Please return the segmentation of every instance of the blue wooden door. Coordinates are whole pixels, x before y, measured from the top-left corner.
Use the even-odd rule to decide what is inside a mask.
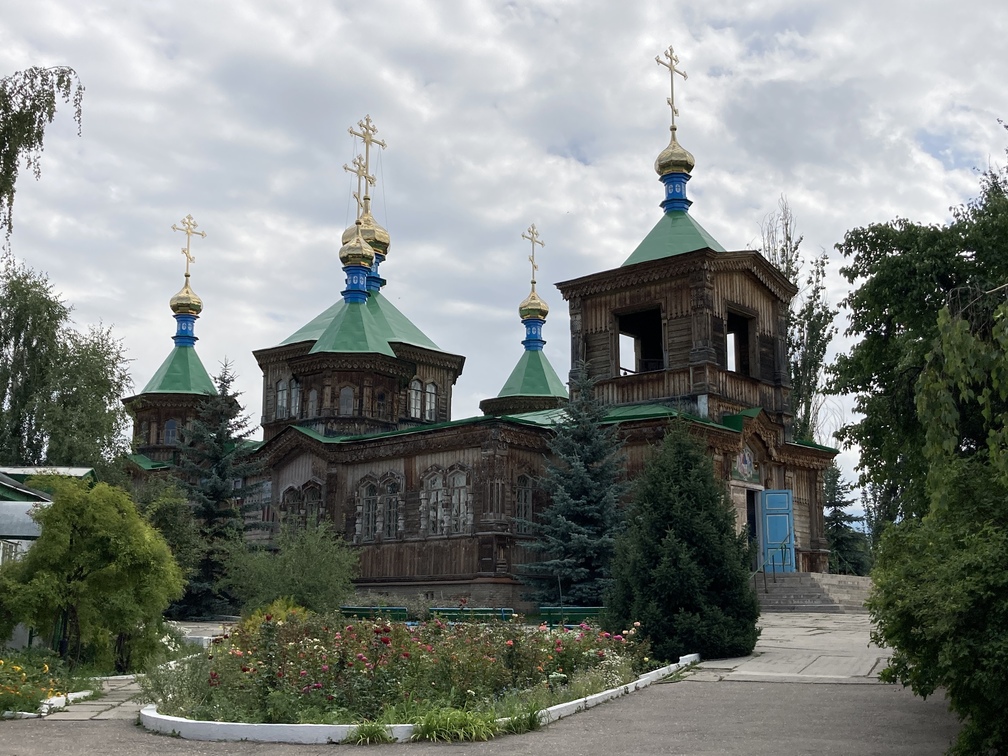
[[[762,514],[763,556],[766,571],[795,572],[794,545],[793,495],[791,490],[780,490],[778,491],[764,491],[762,498]]]

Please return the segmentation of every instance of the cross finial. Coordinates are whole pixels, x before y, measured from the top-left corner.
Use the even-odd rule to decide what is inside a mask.
[[[344,164],[344,170],[357,175],[357,191],[352,195],[357,203],[357,219],[361,217],[363,210],[363,182],[370,186],[374,185],[376,181],[375,177],[368,173],[365,163],[365,158],[359,154],[353,159],[352,167]]]
[[[528,259],[532,266],[532,278],[531,282],[533,291],[535,290],[536,278],[536,273],[538,266],[535,261],[535,252],[536,244],[543,248],[546,244],[539,238],[539,234],[534,222],[521,237],[531,242],[531,253]]]
[[[363,169],[365,174],[368,174],[370,170],[370,149],[372,144],[377,145],[383,149],[387,146],[384,141],[376,139],[377,128],[370,119],[369,113],[364,120],[358,122],[361,131],[355,131],[353,127],[348,128],[348,132],[352,135],[362,139],[365,148],[364,155]],[[369,184],[373,185],[374,179],[369,179]]]
[[[656,56],[655,60],[658,64],[667,68],[670,73],[670,96],[667,100],[672,112],[672,127],[675,128],[675,117],[679,114],[674,102],[674,80],[676,74],[680,74],[685,81],[688,77],[685,71],[675,67],[680,62],[671,45],[664,53],[665,60],[662,60],[661,56]]]
[[[181,221],[182,227],[173,224],[172,229],[175,231],[183,231],[187,236],[187,240],[186,247],[181,250],[186,259],[186,266],[185,277],[189,278],[189,264],[195,262],[195,258],[192,254],[190,249],[191,239],[194,234],[202,238],[206,238],[206,233],[201,231],[196,231],[198,225],[190,213]]]

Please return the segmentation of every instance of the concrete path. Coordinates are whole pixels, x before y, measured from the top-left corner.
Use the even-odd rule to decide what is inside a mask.
[[[699,681],[727,680],[736,682],[859,683],[881,684],[877,678],[879,672],[884,668],[891,653],[890,649],[881,649],[870,642],[870,622],[868,614],[783,613],[765,613],[760,620],[762,631],[754,653],[750,657],[703,662],[693,677]]]
[[[586,754],[723,754],[743,756],[775,756],[797,754],[849,756],[872,754],[923,756],[943,754],[959,728],[940,696],[922,701],[903,689],[878,683],[874,677],[888,654],[870,645],[866,615],[782,614],[764,614],[762,636],[753,657],[706,662],[683,681],[657,685],[555,723],[537,732],[480,743],[447,745],[418,743],[366,747],[366,754],[401,754],[431,751],[469,754],[567,756]],[[55,714],[43,719],[0,722],[0,756],[69,756],[154,754],[158,756],[218,754],[275,754],[285,756],[332,753],[332,746],[237,743],[201,743],[152,735],[135,725],[139,705],[126,699],[133,689],[127,683],[109,691],[108,699],[69,706],[67,715],[82,707],[79,718]]]

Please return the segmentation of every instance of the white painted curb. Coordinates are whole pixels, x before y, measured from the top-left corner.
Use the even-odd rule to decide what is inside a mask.
[[[303,744],[324,744],[341,743],[356,729],[356,725],[288,724],[263,724],[220,722],[193,720],[159,714],[154,704],[144,706],[140,713],[141,724],[150,731],[197,741],[238,741]],[[543,725],[645,687],[689,665],[701,661],[698,653],[680,657],[678,662],[645,674],[631,683],[581,699],[551,707],[539,713]],[[414,727],[410,724],[398,724],[385,727],[393,741],[404,742],[411,740]]]
[[[54,710],[62,709],[69,703],[92,695],[93,691],[88,690],[68,693],[70,694],[51,697],[43,700],[37,712],[20,712],[6,711],[0,714],[0,718],[7,719],[18,719],[37,718],[46,716]]]

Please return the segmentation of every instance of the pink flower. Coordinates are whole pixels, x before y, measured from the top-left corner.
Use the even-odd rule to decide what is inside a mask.
[[[506,646],[512,647],[514,645],[514,641],[510,639],[509,638],[506,642]]]
[[[306,670],[301,670],[300,672],[300,676],[303,677],[304,677],[308,674]]]
[[[324,672],[328,672],[329,670],[329,665],[327,664],[323,664],[321,667],[321,671]]]
[[[359,652],[356,656],[357,659],[361,661],[366,661],[367,657],[363,654]]]
[[[624,639],[622,635],[620,634],[618,634],[614,636],[613,635],[613,639],[619,641],[623,641]]]

